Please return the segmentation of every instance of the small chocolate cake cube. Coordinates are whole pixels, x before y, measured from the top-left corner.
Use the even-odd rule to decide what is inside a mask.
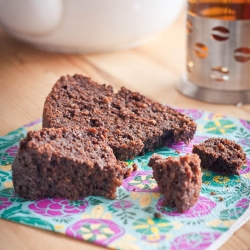
[[[188,154],[184,156],[163,158],[162,156],[155,154],[151,157],[148,165],[153,168],[153,175],[158,185],[160,191],[163,195],[163,206],[176,207],[178,212],[184,212],[194,205],[197,201],[200,193],[202,181],[202,177],[201,173],[200,162],[198,155],[194,154]]]
[[[211,138],[201,143],[193,146],[192,152],[198,154],[201,160],[201,167],[215,172],[219,174],[226,175],[230,175],[234,174],[239,175],[239,171],[242,165],[246,164],[246,155],[243,150],[241,146],[234,141],[226,139],[220,138]]]
[[[107,135],[107,130],[100,128],[84,128],[72,127],[70,128],[57,128],[43,129],[39,131],[28,132],[27,137],[20,142],[20,147],[12,166],[13,176],[13,181],[15,192],[21,197],[32,200],[43,197],[60,198],[67,198],[71,200],[75,200],[90,195],[97,195],[112,199],[116,197],[116,188],[122,184],[123,179],[129,175],[131,170],[127,169],[126,163],[117,160],[114,155],[112,150],[106,143],[105,138]]]

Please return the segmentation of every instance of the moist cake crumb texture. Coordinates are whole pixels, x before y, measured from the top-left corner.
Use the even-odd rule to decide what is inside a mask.
[[[125,160],[130,159],[164,145],[182,141],[188,144],[193,137],[196,130],[196,123],[185,115],[178,112],[171,108],[155,102],[136,92],[133,92],[123,87],[115,94],[112,87],[98,84],[87,77],[79,75],[72,76],[64,76],[59,79],[53,87],[45,102],[43,116],[43,127],[50,128],[69,127],[73,126],[94,127],[103,127],[108,130],[107,139],[109,145],[113,150],[116,157],[120,160]]]
[[[184,212],[194,205],[197,201],[200,193],[202,181],[202,177],[200,165],[200,160],[197,154],[188,154],[184,156],[176,157],[171,157],[165,158],[154,153],[150,160],[148,165],[153,168],[153,175],[158,185],[160,191],[163,195],[163,206],[176,207],[178,212]]]
[[[118,161],[115,157],[111,148],[106,144],[105,139],[107,135],[107,131],[101,128],[86,128],[70,127],[72,128],[44,129],[38,131],[28,132],[27,137],[21,141],[19,150],[12,166],[13,181],[15,192],[21,197],[32,200],[44,197],[60,197],[74,200],[91,195],[99,195],[111,199],[115,198],[116,188],[122,184],[124,177],[128,176],[131,170],[128,170],[125,162]]]
[[[246,162],[246,155],[241,146],[234,141],[226,139],[218,138],[211,138],[201,143],[193,146],[192,152],[198,154],[201,160],[201,167],[215,172],[219,174],[226,175],[230,175],[234,174],[238,175],[241,168]]]

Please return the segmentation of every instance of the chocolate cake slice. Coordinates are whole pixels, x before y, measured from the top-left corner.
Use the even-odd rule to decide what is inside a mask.
[[[148,165],[153,168],[153,175],[158,185],[160,191],[163,195],[163,206],[176,207],[178,212],[184,212],[194,205],[197,201],[201,190],[202,179],[199,156],[195,154],[188,154],[184,156],[163,158],[162,156],[155,154],[154,153],[150,160]]]
[[[46,99],[44,106],[43,119],[43,127],[50,128],[69,127],[73,126],[92,127],[103,127],[108,130],[108,142],[118,160],[126,160],[148,151],[152,151],[156,148],[174,142],[182,141],[187,143],[192,139],[196,129],[196,125],[194,121],[173,109],[152,101],[139,93],[122,88],[116,95],[111,86],[101,85],[97,84],[89,78],[79,75],[61,77],[54,86]]]
[[[215,172],[224,175],[230,175],[234,174],[239,175],[239,171],[246,162],[246,155],[243,150],[241,146],[234,141],[226,139],[220,138],[211,138],[201,143],[193,146],[192,152],[198,154],[201,160],[201,167]]]
[[[123,179],[129,175],[131,170],[127,169],[125,162],[117,161],[112,150],[106,143],[107,130],[100,128],[89,128],[67,127],[69,128],[45,129],[38,131],[28,132],[27,137],[20,142],[20,147],[12,166],[13,176],[13,181],[15,192],[21,197],[32,200],[44,197],[62,197],[74,200],[91,195],[98,195],[112,199],[116,197],[116,188],[122,184]]]
[[[96,127],[104,125],[102,119],[103,118],[107,117],[108,112],[107,111],[114,94],[112,86],[100,85],[88,78],[80,75],[75,75],[72,77],[68,76],[60,78],[55,84],[45,102],[43,116],[43,126],[48,128],[53,127],[61,127],[76,126],[76,125]]]
[[[121,119],[116,114],[112,114],[109,109],[110,105],[114,96],[112,86],[100,85],[94,82],[89,78],[80,75],[76,75],[73,77],[68,76],[64,77],[61,77],[57,83],[53,87],[51,92],[47,98],[44,106],[43,117],[43,128],[54,128],[78,126],[81,127],[104,127],[108,130],[107,139],[108,143],[112,148],[116,157],[120,160],[126,160],[132,158],[140,153],[144,147],[143,142],[128,129],[124,125]]]
[[[134,124],[131,128],[134,133],[137,134],[144,144],[143,152],[152,151],[156,148],[164,145],[182,141],[188,144],[193,137],[196,130],[196,123],[185,115],[176,111],[176,110],[153,101],[137,92],[133,92],[123,87],[115,96],[111,105],[121,110],[127,110],[123,114],[122,119],[126,121],[127,124]]]

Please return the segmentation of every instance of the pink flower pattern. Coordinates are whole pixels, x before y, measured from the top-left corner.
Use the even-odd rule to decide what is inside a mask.
[[[84,219],[86,220],[81,220],[72,225],[67,228],[66,233],[68,235],[79,239],[83,239],[87,240],[92,241],[97,244],[99,244],[105,246],[109,244],[124,234],[125,230],[114,222],[108,220],[100,219]]]
[[[28,207],[36,213],[41,214],[41,215],[50,217],[57,216],[68,216],[79,213],[83,213],[87,207],[88,203],[85,199],[81,199],[77,201],[69,201],[66,199],[60,199],[55,198],[51,199],[40,199],[29,205]]]
[[[202,116],[204,112],[204,111],[192,109],[176,109],[177,111],[182,113],[186,115],[191,118],[191,119],[196,120],[202,117]]]
[[[204,232],[198,233],[192,232],[194,233],[190,233],[182,235],[176,238],[175,239],[172,243],[171,246],[170,250],[178,250],[182,249],[189,250],[201,250],[205,249],[218,238],[221,234],[219,233]]]
[[[183,142],[175,143],[169,146],[171,148],[175,150],[181,151],[179,152],[181,153],[191,153],[193,148],[193,145],[201,143],[203,141],[204,141],[210,137],[204,136],[197,136],[199,135],[195,136],[193,140],[192,139],[188,145],[187,145]]]
[[[126,209],[130,208],[134,206],[134,203],[128,200],[121,200],[113,202],[112,207],[116,209]]]
[[[9,156],[14,157],[16,156],[18,150],[18,146],[14,145],[15,146],[9,147],[6,151],[6,152]]]
[[[42,122],[42,119],[40,118],[34,121],[24,125],[24,127],[29,127],[35,125],[36,125],[41,122]]]
[[[247,161],[246,166],[243,166],[245,167],[241,169],[240,172],[241,176],[243,174],[248,174],[246,173],[250,172],[250,159],[247,158],[246,161]]]
[[[0,210],[5,209],[11,205],[13,203],[11,202],[10,202],[8,198],[2,197],[0,197]]]
[[[197,217],[204,216],[208,214],[216,207],[216,203],[215,203],[207,198],[202,196],[200,196],[197,203],[192,207],[190,209],[183,213],[178,213],[176,209],[163,206],[162,207],[163,198],[160,198],[156,206],[156,209],[162,213],[170,216],[183,217],[188,218],[192,218]]]
[[[14,158],[16,155],[18,150],[18,146],[14,145],[15,146],[12,146],[6,149],[6,151],[2,153],[0,151],[0,165],[4,165],[9,164],[13,162]]]
[[[155,180],[155,179],[152,178],[152,170],[148,170],[150,171],[137,171],[133,173],[127,178],[123,181],[123,186],[126,190],[136,192],[159,192],[159,189]]]
[[[250,139],[248,138],[244,139],[239,140],[239,142],[242,146],[249,147],[250,145]]]
[[[250,130],[250,121],[239,119],[240,121],[246,129]]]
[[[243,198],[243,199],[237,202],[236,207],[243,208],[247,209],[249,206],[250,200],[246,198]]]

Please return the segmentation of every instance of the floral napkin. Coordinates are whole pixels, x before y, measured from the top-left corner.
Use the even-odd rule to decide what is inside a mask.
[[[135,162],[139,167],[137,171],[124,181],[122,186],[117,191],[117,198],[113,200],[108,200],[102,197],[92,196],[75,201],[70,201],[66,199],[41,199],[31,202],[18,197],[14,192],[12,182],[11,165],[17,152],[20,140],[26,135],[27,131],[41,129],[41,123],[40,119],[14,131],[0,138],[0,218],[60,233],[86,241],[116,249],[144,250],[149,249],[163,250],[168,249],[174,250],[181,249],[213,249],[220,246],[239,227],[250,218],[250,212],[248,208],[250,201],[250,122],[222,115],[196,110],[178,109],[194,119],[198,125],[195,137],[188,146],[182,143],[175,144],[170,147],[163,147],[154,152],[166,156],[176,156],[178,151],[183,155],[192,151],[193,144],[199,143],[210,137],[218,137],[232,139],[241,145],[247,154],[247,165],[243,166],[240,176],[222,176],[209,171],[203,171],[202,182],[202,190],[197,204],[189,210],[182,214],[178,213],[175,209],[162,206],[162,197],[158,191],[157,183],[152,178],[152,169],[147,165],[152,152],[127,162],[129,167]],[[156,218],[155,213],[160,213],[162,217]]]

